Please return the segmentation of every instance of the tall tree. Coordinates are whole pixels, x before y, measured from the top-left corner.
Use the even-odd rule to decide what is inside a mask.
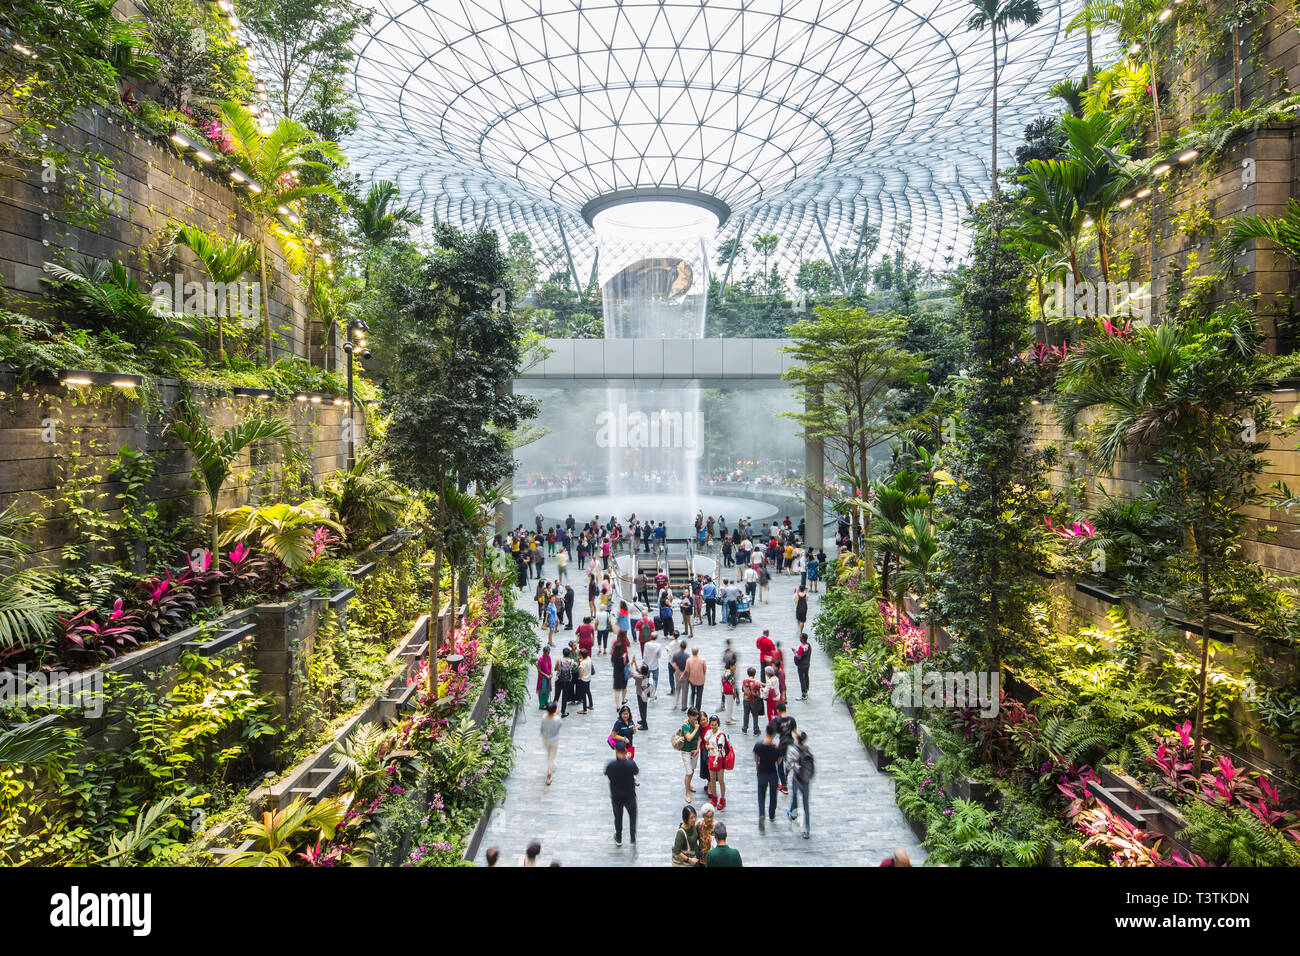
[[[980,30],[989,29],[991,34],[993,71],[992,84],[991,164],[992,196],[996,198],[998,191],[997,129],[998,125],[998,83],[1000,68],[998,53],[998,31],[1002,30],[1004,41],[1008,40],[1009,28],[1013,25],[1033,26],[1041,20],[1042,12],[1036,0],[969,0],[976,11],[971,14],[967,22],[967,30]]]
[[[224,321],[232,285],[258,264],[258,249],[251,241],[239,236],[225,239],[190,226],[182,226],[173,237],[172,245],[188,247],[201,262],[216,288],[217,301],[211,304],[216,323],[218,360],[221,365],[226,365]],[[239,296],[236,301],[243,302],[243,297]]]
[[[783,376],[797,385],[805,398],[805,410],[787,415],[801,426],[805,438],[819,440],[845,478],[860,496],[868,494],[871,453],[916,423],[909,418],[899,418],[895,406],[899,388],[924,366],[924,360],[898,346],[906,328],[906,319],[892,315],[872,315],[862,308],[818,305],[812,317],[791,325],[789,335],[795,342],[784,350],[793,355],[798,364]],[[869,511],[855,507],[851,516],[854,540],[869,575],[874,575]]]
[[[309,112],[326,104],[344,112],[352,109],[350,99],[320,94],[333,88],[346,75],[356,56],[354,39],[358,31],[371,23],[372,13],[354,0],[238,0],[237,11],[246,28],[252,35],[262,64],[271,77],[269,93],[273,109],[280,118],[305,122]],[[315,129],[319,135],[333,135],[323,130]]]
[[[537,401],[512,394],[511,383],[524,362],[520,333],[512,316],[513,295],[507,258],[494,231],[465,234],[451,225],[440,224],[435,231],[436,247],[418,275],[410,276],[396,311],[383,319],[385,336],[396,343],[389,381],[391,418],[380,448],[396,479],[416,489],[436,495],[430,642],[437,642],[441,608],[441,580],[445,558],[458,532],[448,501],[447,489],[467,486],[492,487],[512,474],[514,466],[509,434],[536,413]],[[429,674],[431,692],[436,693],[437,644],[431,644]]]
[[[1045,566],[1045,455],[1034,446],[1030,410],[1035,380],[1019,357],[1028,342],[1024,268],[1011,238],[1012,215],[1004,205],[989,203],[982,208],[971,262],[961,294],[961,311],[969,341],[969,379],[962,390],[959,434],[945,446],[945,463],[955,483],[941,491],[936,500],[943,516],[938,537],[946,572],[937,597],[938,607],[957,639],[953,651],[964,665],[999,669],[1006,660],[1027,649],[1026,639],[1033,631],[1032,605],[1040,599],[1043,587],[1036,572]]]

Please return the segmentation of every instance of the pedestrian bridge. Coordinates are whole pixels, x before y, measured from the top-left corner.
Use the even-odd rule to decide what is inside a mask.
[[[522,384],[535,385],[553,382],[558,385],[574,381],[604,381],[614,386],[627,385],[659,386],[676,384],[716,387],[746,383],[762,386],[780,386],[783,374],[797,363],[784,349],[793,343],[789,339],[732,338],[690,339],[647,338],[643,339],[545,339],[544,344],[550,352],[546,359],[521,373],[515,380]]]

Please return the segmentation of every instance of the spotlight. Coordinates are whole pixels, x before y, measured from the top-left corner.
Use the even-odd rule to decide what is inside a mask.
[[[1141,199],[1149,197],[1152,193],[1152,189],[1149,187],[1145,187],[1137,192],[1136,198]]]
[[[1153,168],[1153,173],[1156,175],[1166,175],[1170,170],[1172,166],[1168,163],[1162,163]]]
[[[362,349],[361,355],[362,359],[367,359],[371,358],[371,352],[368,348]]]
[[[1194,149],[1190,149],[1177,157],[1178,162],[1183,163],[1189,163],[1199,155],[1198,150]]]

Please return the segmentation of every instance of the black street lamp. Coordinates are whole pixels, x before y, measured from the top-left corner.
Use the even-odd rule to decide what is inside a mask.
[[[366,344],[366,334],[368,327],[363,319],[354,319],[347,322],[348,338],[343,347],[347,357],[347,392],[348,412],[347,441],[348,446],[347,457],[347,467],[350,472],[355,465],[354,440],[355,419],[354,414],[353,365],[353,352],[359,348],[362,359],[369,359],[372,355]],[[357,335],[354,342],[354,330]]]

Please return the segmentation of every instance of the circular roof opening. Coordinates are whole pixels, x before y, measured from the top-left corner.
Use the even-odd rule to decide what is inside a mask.
[[[726,203],[706,194],[677,189],[631,189],[608,194],[587,202],[581,210],[583,217],[597,232],[656,231],[696,231],[712,233],[728,220],[730,209]]]

